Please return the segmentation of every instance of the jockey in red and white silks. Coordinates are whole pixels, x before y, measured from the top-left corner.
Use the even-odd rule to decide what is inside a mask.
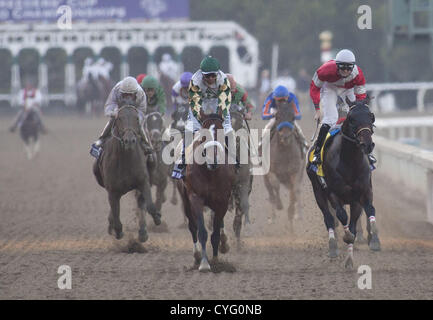
[[[39,122],[42,132],[45,132],[46,130],[42,122],[42,114],[40,109],[42,102],[42,96],[40,90],[36,88],[31,85],[27,85],[25,88],[20,90],[18,96],[18,105],[22,107],[15,120],[13,124],[9,130],[13,133],[17,127],[20,128],[30,111],[35,111],[38,118]]]
[[[321,119],[321,126],[315,146],[315,154],[312,162],[318,165],[321,161],[320,156],[320,151],[328,131],[338,120],[338,114],[337,103],[339,96],[345,104],[345,98],[347,97],[352,101],[366,99],[365,78],[360,67],[355,64],[356,60],[354,55],[350,50],[344,49],[337,53],[336,60],[331,60],[325,63],[315,72],[310,85],[310,95],[316,111],[315,120]],[[321,118],[321,109],[323,114]]]

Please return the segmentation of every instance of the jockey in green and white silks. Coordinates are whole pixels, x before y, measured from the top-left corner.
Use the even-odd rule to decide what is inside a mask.
[[[223,128],[224,126],[224,134],[227,135],[233,131],[231,124],[230,113],[229,111],[232,99],[229,80],[226,76],[220,69],[220,65],[217,59],[207,55],[202,61],[200,65],[200,69],[192,76],[188,90],[190,109],[185,130],[190,132],[194,132],[201,129],[200,118],[201,112],[208,114],[221,112],[224,119]],[[183,177],[183,170],[185,166],[185,145],[183,145],[182,154],[181,158],[176,161],[171,178],[179,179]]]

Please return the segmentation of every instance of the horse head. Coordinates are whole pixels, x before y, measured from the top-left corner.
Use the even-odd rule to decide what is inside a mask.
[[[232,124],[232,128],[236,131],[243,127],[243,123],[244,115],[245,111],[245,107],[241,105],[238,105],[232,104],[230,108],[231,120]]]
[[[347,115],[346,119],[343,124],[342,129],[343,137],[350,141],[356,143],[361,149],[364,153],[368,154],[372,152],[374,145],[372,138],[373,130],[374,126],[375,118],[374,114],[369,110],[368,104],[371,98],[367,96],[367,99],[358,101],[351,102],[346,96],[346,102],[349,106],[349,111]]]
[[[145,122],[146,128],[150,135],[151,142],[154,147],[159,150],[161,148],[162,144],[162,134],[164,129],[163,120],[161,115],[159,112],[155,111],[148,114],[146,114],[146,118]]]
[[[287,100],[276,101],[277,111],[275,115],[276,123],[275,123],[278,135],[279,141],[284,145],[288,145],[293,135],[295,116],[294,110]]]
[[[129,150],[135,148],[140,137],[139,132],[140,129],[139,112],[133,105],[124,105],[118,110],[113,127],[112,132],[112,136],[121,142],[122,146],[125,150]]]
[[[222,139],[218,139],[219,135],[224,134],[223,127],[223,119],[220,115],[216,114],[209,114],[207,115],[203,114],[201,121],[202,125],[202,129],[208,129],[208,134],[201,140],[208,140],[208,141],[204,143],[202,156],[206,159],[206,165],[209,170],[214,170],[216,169],[220,159],[219,160],[218,149],[224,156],[224,149],[223,145],[218,141]],[[209,140],[208,137],[212,138]]]

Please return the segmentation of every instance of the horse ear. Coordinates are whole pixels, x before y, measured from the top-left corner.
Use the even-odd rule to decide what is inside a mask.
[[[346,95],[346,99],[345,100],[349,107],[349,108],[356,104],[356,101],[350,101],[350,100]]]

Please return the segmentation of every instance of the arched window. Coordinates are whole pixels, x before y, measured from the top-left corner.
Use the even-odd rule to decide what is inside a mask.
[[[225,73],[230,73],[229,65],[229,51],[227,47],[223,46],[215,46],[210,49],[209,54],[215,58],[219,61],[221,66],[221,70]]]
[[[202,51],[201,48],[194,46],[188,46],[183,49],[183,50],[181,54],[181,60],[183,64],[184,70],[184,71],[188,71],[193,73],[199,69],[201,60],[202,60],[204,56]]]
[[[147,66],[149,58],[149,55],[146,49],[142,47],[132,47],[128,52],[128,56],[129,72],[131,76],[136,77],[138,74],[145,73],[147,74]]]

